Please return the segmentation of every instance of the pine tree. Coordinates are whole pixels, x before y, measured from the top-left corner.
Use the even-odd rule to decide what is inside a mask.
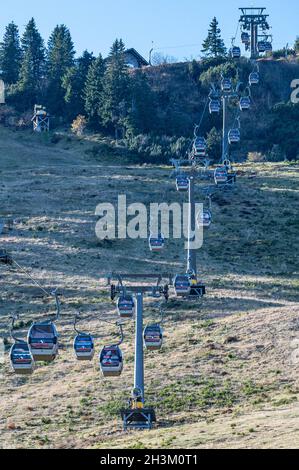
[[[23,57],[25,59],[27,55],[27,61],[30,59],[32,70],[32,75],[36,83],[36,87],[37,87],[45,72],[45,49],[44,42],[36,26],[34,18],[32,18],[27,25],[21,41]]]
[[[84,90],[85,84],[87,77],[89,68],[95,59],[92,54],[87,51],[84,51],[81,57],[76,60],[74,66],[67,69],[65,74],[62,79],[62,86],[65,91],[64,99],[66,104],[66,113],[69,119],[72,120],[77,116],[84,113],[84,106],[85,102],[84,97]]]
[[[102,105],[100,110],[100,114],[103,124],[110,130],[114,129],[116,138],[124,131],[124,124],[127,114],[130,101],[130,79],[124,56],[125,48],[123,41],[117,39],[113,44],[108,59],[107,69],[105,70]]]
[[[38,102],[38,94],[32,65],[33,59],[32,53],[29,49],[23,59],[20,74],[20,78],[17,84],[15,97],[13,97],[13,101],[17,109],[21,110],[25,110],[31,107]]]
[[[203,47],[202,52],[206,57],[210,57],[214,58],[221,57],[225,56],[227,52],[223,39],[221,37],[221,31],[218,26],[219,24],[215,16],[210,24],[210,28],[208,32],[208,35],[206,39],[203,43]]]
[[[299,53],[299,36],[298,36],[295,41],[294,48],[295,52],[298,53]]]
[[[6,84],[13,84],[17,82],[19,75],[21,64],[21,58],[22,56],[20,44],[20,40],[18,27],[12,22],[6,28],[4,36],[3,41],[0,46],[0,61],[1,77]]]
[[[85,110],[87,114],[90,124],[95,128],[99,126],[100,122],[100,112],[103,95],[103,79],[105,71],[105,62],[100,54],[99,57],[93,62],[89,68],[83,94],[84,94]]]
[[[69,29],[64,25],[57,25],[55,28],[50,37],[48,44],[47,67],[48,65],[48,79],[49,83],[47,92],[48,98],[48,105],[52,113],[59,115],[64,114],[64,99],[65,91],[62,86],[62,80],[68,69],[74,67],[74,56],[75,54],[74,47]]]
[[[43,91],[45,68],[45,49],[43,40],[36,26],[34,18],[32,18],[27,25],[21,41],[22,47],[22,64],[17,85],[17,89],[20,99],[16,106],[27,109],[37,103],[40,99]]]

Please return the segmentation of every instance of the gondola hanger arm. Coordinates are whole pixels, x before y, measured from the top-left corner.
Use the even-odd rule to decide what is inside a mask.
[[[13,332],[14,331],[15,323],[19,318],[19,314],[16,314],[11,316],[11,322],[10,335],[12,339],[13,339],[15,343],[22,343],[25,342],[21,339],[16,337]]]

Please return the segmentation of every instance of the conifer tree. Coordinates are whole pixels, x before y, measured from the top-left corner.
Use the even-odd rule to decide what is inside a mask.
[[[45,51],[44,42],[36,26],[34,18],[32,18],[27,25],[21,41],[22,47],[22,63],[17,88],[21,98],[21,102],[17,104],[27,109],[38,102],[41,96],[44,86],[45,64]]]
[[[105,71],[105,63],[100,53],[98,58],[90,65],[88,72],[84,90],[83,94],[84,94],[85,111],[88,117],[90,125],[95,128],[101,124],[100,111],[102,103],[103,95],[103,79]]]
[[[124,56],[125,48],[123,41],[116,39],[112,46],[108,59],[107,67],[105,73],[104,80],[102,105],[100,110],[100,114],[103,124],[109,129],[115,131],[116,139],[124,129],[124,124],[127,114],[130,101],[130,79]]]
[[[16,108],[23,111],[30,108],[38,102],[37,90],[35,84],[35,79],[32,66],[33,57],[29,49],[24,57],[22,63],[20,74],[20,78],[16,86],[15,95],[13,98]]]
[[[89,68],[95,59],[92,54],[87,51],[84,51],[81,57],[76,60],[74,66],[67,69],[65,74],[62,79],[62,86],[65,91],[64,99],[66,104],[66,113],[69,119],[72,120],[80,114],[84,114],[84,106],[85,102],[84,97],[84,90],[85,84],[87,77]]]
[[[47,92],[48,98],[48,104],[51,112],[60,116],[64,113],[64,103],[65,90],[62,85],[62,80],[68,69],[74,66],[74,56],[75,54],[74,47],[69,29],[64,25],[57,25],[51,35],[48,42],[47,68],[48,74],[48,88]]]
[[[8,85],[16,83],[18,79],[21,65],[21,58],[22,56],[20,44],[20,40],[18,27],[12,22],[6,27],[4,35],[3,41],[0,45],[0,63],[1,77],[4,81]]]
[[[32,75],[38,83],[44,75],[45,71],[45,49],[44,42],[37,28],[34,18],[32,18],[27,25],[21,41],[22,47],[23,58],[25,58],[27,54],[31,61]]]
[[[215,16],[210,24],[207,38],[203,43],[203,47],[202,52],[206,57],[213,58],[222,57],[226,55],[227,51],[226,47],[225,47],[223,39],[221,37],[221,32],[218,21]]]

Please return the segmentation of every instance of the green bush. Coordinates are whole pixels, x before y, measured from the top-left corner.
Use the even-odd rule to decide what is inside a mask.
[[[272,109],[271,123],[268,130],[268,143],[272,152],[274,145],[278,146],[281,150],[282,161],[286,158],[289,160],[293,160],[298,157],[299,141],[299,104],[294,104],[290,102],[288,103],[279,103]],[[277,151],[275,157],[271,156],[277,159]]]
[[[183,137],[178,138],[176,137],[144,135],[140,135],[136,136],[132,136],[125,141],[128,149],[135,155],[138,162],[141,163],[168,164],[171,158],[184,157],[190,146],[191,140]]]
[[[295,50],[293,49],[287,49],[287,50],[284,48],[272,52],[272,55],[273,59],[285,58],[287,53],[288,56],[295,56],[296,54]]]
[[[272,148],[266,155],[266,160],[270,162],[278,162],[283,161],[286,159],[286,155],[285,153],[280,146],[280,145],[275,144]]]

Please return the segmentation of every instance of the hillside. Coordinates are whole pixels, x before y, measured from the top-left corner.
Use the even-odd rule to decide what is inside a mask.
[[[165,134],[188,137],[192,135],[194,124],[201,121],[205,105],[212,81],[213,73],[216,73],[219,79],[219,70],[212,64],[208,65],[204,62],[169,64],[143,69],[149,81],[152,90],[156,99],[155,103],[160,123],[160,128]],[[245,161],[249,152],[265,152],[271,150],[275,138],[272,134],[271,126],[273,117],[272,113],[273,107],[279,103],[286,103],[290,100],[291,92],[291,82],[299,77],[299,66],[298,59],[287,60],[283,59],[276,60],[266,59],[261,59],[257,61],[261,79],[259,85],[251,87],[252,105],[251,110],[247,113],[241,113],[241,124],[242,146],[231,150],[235,161]],[[248,82],[249,73],[255,70],[250,62],[244,58],[239,61],[225,65],[230,68],[228,75],[234,77],[239,73],[239,79],[245,86]],[[208,110],[204,116],[201,126],[201,133],[205,136],[214,126],[218,131],[222,130],[222,115],[210,116]],[[232,126],[236,112],[236,107],[233,103],[230,107],[229,122]],[[290,135],[286,130],[283,139],[290,139]],[[219,80],[214,82],[219,85]]]
[[[0,217],[15,219],[14,230],[0,237],[1,244],[46,288],[58,287],[62,291],[63,313],[58,325],[60,336],[60,355],[54,364],[40,367],[30,379],[17,378],[10,370],[7,353],[4,365],[0,364],[0,448],[123,448],[204,448],[277,448],[298,447],[299,387],[298,252],[298,164],[245,164],[237,166],[239,177],[237,186],[228,192],[218,194],[213,201],[214,222],[198,255],[200,269],[207,286],[207,295],[199,305],[177,301],[172,293],[166,312],[164,348],[158,353],[145,353],[146,397],[157,407],[158,425],[152,432],[123,433],[117,410],[128,399],[133,380],[133,324],[129,323],[125,330],[125,369],[120,380],[104,380],[98,370],[96,357],[91,365],[77,364],[72,351],[74,314],[79,310],[85,315],[84,327],[95,334],[97,350],[115,336],[115,327],[99,320],[116,318],[115,308],[110,301],[103,274],[112,270],[146,272],[168,270],[179,273],[185,266],[181,242],[170,240],[164,252],[158,256],[150,254],[146,240],[115,241],[111,244],[98,242],[94,234],[96,205],[102,201],[116,202],[118,194],[127,194],[128,202],[160,202],[163,193],[167,202],[183,200],[176,191],[169,167],[131,165],[119,157],[98,156],[96,160],[89,151],[97,138],[77,140],[64,137],[56,144],[25,132],[13,132],[0,128],[0,179]],[[35,318],[43,318],[53,307],[20,271],[2,266],[0,270],[0,337],[8,338],[9,316],[18,312],[27,326]],[[146,321],[154,311],[155,303],[148,301],[146,305]],[[179,86],[181,100],[187,92]],[[19,331],[25,335],[26,328]]]

